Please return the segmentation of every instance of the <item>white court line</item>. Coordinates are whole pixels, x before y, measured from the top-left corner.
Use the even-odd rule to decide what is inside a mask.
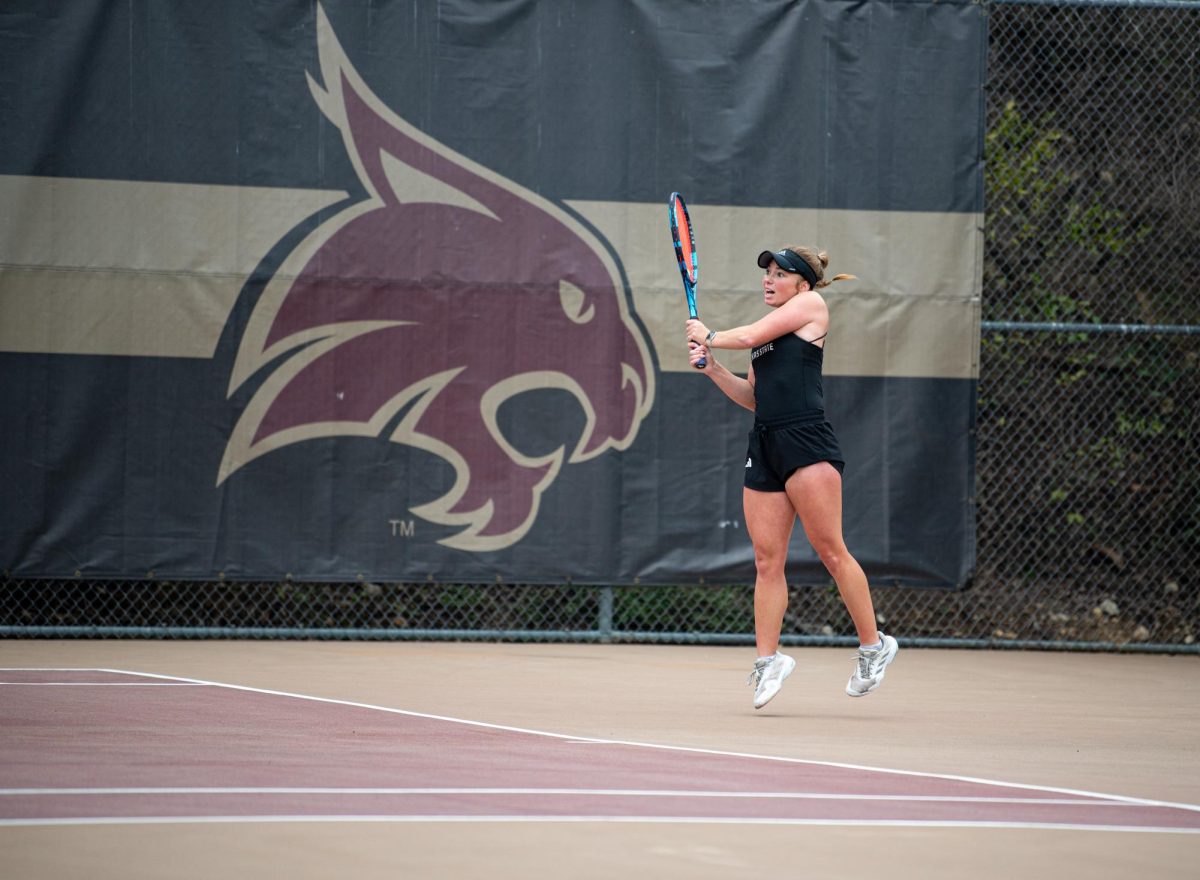
[[[1200,805],[1107,794],[1076,789],[1007,782],[975,777],[893,769],[864,765],[680,746],[630,741],[583,737],[430,714],[352,701],[314,696],[199,679],[115,669],[95,669],[103,672],[201,683],[229,689],[351,707],[470,726],[562,740],[569,743],[615,745],[697,754],[744,758],[813,766],[821,766],[952,781],[1044,792],[1148,806],[1162,807],[1200,812]]]
[[[65,825],[232,824],[283,823],[361,823],[557,823],[751,825],[912,827],[919,828],[987,828],[1158,833],[1200,833],[1200,829],[1147,826],[1110,826],[1064,823],[1036,823],[985,821],[897,820],[839,820],[770,818],[678,817],[594,816],[533,815],[510,816],[506,815],[348,815],[342,814],[320,815],[299,815],[103,817],[40,819],[0,819],[0,826]]]
[[[18,686],[41,687],[67,686],[82,687],[212,687],[213,685],[189,682],[8,682],[0,681],[0,686]]]
[[[71,795],[268,795],[291,794],[332,795],[403,795],[425,796],[454,795],[509,796],[513,795],[611,797],[770,799],[969,803],[990,804],[1037,804],[1097,807],[1127,807],[1131,805],[1118,801],[1105,801],[1090,799],[1074,799],[862,794],[807,792],[780,792],[693,790],[535,788],[464,788],[442,787],[411,788],[261,787],[115,787],[111,788],[22,788],[0,789],[0,796]]]
[[[214,686],[201,682],[178,681],[132,682],[59,682],[53,681],[31,682],[16,682],[0,681],[0,686],[29,686],[33,687],[52,686],[73,686],[96,687],[114,686],[127,687],[209,687]],[[0,667],[0,673],[13,672],[108,672],[94,668],[36,667]],[[120,672],[124,675],[140,675],[137,673]]]
[[[1076,789],[1006,782],[967,776],[903,770],[845,763],[640,742],[583,737],[418,712],[364,703],[185,677],[107,668],[82,670],[207,685],[227,689],[376,711],[461,725],[555,739],[570,744],[619,745],[684,753],[753,759],[800,765],[829,767],[1059,794],[1125,805],[1138,805],[1200,812],[1199,805],[1099,793]],[[1200,830],[1133,826],[1098,826],[1048,823],[1014,823],[965,821],[720,819],[625,817],[456,817],[434,816],[429,817],[391,816],[371,818],[342,816],[329,818],[301,816],[297,817],[132,817],[107,817],[86,819],[24,820],[0,820],[0,824],[102,824],[210,821],[439,821],[668,821],[712,823],[845,825],[889,825],[903,827],[979,827],[1046,828],[1117,831],[1150,831],[1195,833]]]

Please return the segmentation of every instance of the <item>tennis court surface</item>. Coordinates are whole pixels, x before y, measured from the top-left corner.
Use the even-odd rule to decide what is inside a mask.
[[[798,669],[774,703],[755,713],[744,680],[751,654],[747,648],[419,643],[110,642],[0,643],[0,876],[24,877],[393,876],[537,876],[566,871],[576,876],[727,876],[736,869],[781,871],[796,876],[851,876],[885,867],[891,877],[1125,876],[1134,871],[1187,873],[1200,857],[1200,763],[1195,734],[1200,717],[1200,660],[1184,657],[904,650],[879,693],[858,701],[840,694],[852,662],[846,649],[797,649]]]

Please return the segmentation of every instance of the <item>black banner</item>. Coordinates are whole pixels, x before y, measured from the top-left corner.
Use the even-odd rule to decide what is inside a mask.
[[[970,2],[637,3],[25,3],[0,11],[0,403],[4,408],[0,563],[11,576],[354,579],[455,582],[739,583],[753,579],[753,559],[741,512],[741,467],[751,418],[688,368],[680,351],[685,310],[666,225],[666,195],[684,191],[698,223],[702,311],[716,322],[758,318],[756,251],[800,240],[825,248],[859,281],[828,289],[834,323],[827,349],[826,408],[845,449],[846,542],[876,583],[960,586],[974,565],[973,434],[978,320],[984,13]],[[813,584],[828,579],[798,529],[788,578]]]

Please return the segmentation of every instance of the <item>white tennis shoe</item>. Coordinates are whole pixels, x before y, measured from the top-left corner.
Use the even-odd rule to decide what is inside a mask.
[[[777,651],[774,655],[756,660],[747,682],[755,686],[754,701],[754,708],[759,709],[766,705],[780,690],[783,682],[794,670],[796,663],[794,659]]]
[[[893,661],[898,651],[898,645],[896,639],[880,632],[881,647],[874,650],[859,648],[856,659],[856,667],[846,686],[846,693],[853,698],[867,695],[879,686],[885,676],[887,666]]]

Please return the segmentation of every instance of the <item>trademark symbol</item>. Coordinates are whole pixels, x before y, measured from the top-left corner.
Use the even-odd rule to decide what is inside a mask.
[[[393,519],[388,520],[392,537],[413,537],[415,528],[415,524],[413,520]]]

